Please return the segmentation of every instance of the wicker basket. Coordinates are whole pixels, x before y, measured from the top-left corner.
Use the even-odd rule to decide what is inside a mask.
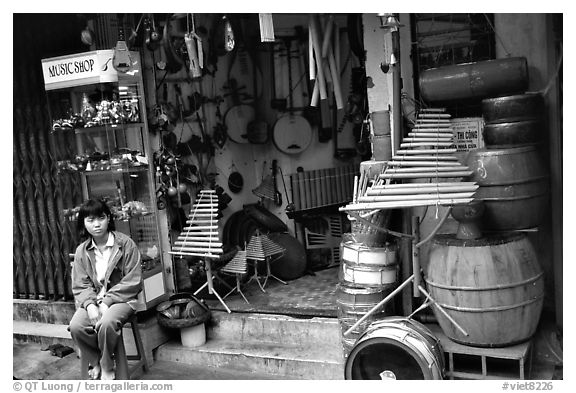
[[[204,323],[210,319],[211,315],[210,309],[201,300],[190,294],[182,293],[171,296],[169,301],[161,303],[157,308],[158,313],[157,315],[158,323],[165,328],[178,329],[190,327]],[[201,306],[201,308],[206,311],[196,316],[190,316],[188,312],[184,312],[189,309],[188,305],[191,301]],[[173,307],[178,307],[178,313],[167,313],[166,305]],[[168,317],[172,314],[179,317],[170,318]]]

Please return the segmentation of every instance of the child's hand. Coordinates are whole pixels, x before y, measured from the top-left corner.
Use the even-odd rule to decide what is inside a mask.
[[[97,323],[95,325],[95,330],[97,330],[98,331],[100,327],[102,319],[102,317],[109,307],[105,304],[104,303],[100,303],[98,307],[99,315],[99,319]]]
[[[100,319],[100,314],[99,307],[94,304],[89,304],[86,309],[88,317],[91,323],[95,326]]]

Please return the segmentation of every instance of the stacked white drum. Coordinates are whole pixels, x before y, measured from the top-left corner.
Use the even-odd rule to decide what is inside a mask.
[[[356,241],[354,234],[346,234],[341,244],[341,260],[337,293],[338,316],[342,334],[353,325],[366,313],[393,291],[397,284],[398,271],[397,252],[393,245],[373,245]],[[393,302],[389,302],[386,307],[373,315],[362,323],[347,337],[342,336],[343,348],[346,357],[350,352],[360,335],[364,332],[370,323],[393,313]]]

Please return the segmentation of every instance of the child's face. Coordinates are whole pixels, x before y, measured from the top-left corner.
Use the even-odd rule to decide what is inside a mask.
[[[84,218],[84,225],[86,229],[91,236],[96,238],[101,237],[107,234],[108,230],[109,218],[104,214],[100,216],[89,216]]]

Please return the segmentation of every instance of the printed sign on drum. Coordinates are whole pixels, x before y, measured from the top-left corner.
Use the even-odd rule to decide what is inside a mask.
[[[454,118],[450,119],[453,130],[454,140],[454,144],[458,152],[468,152],[468,151],[484,147],[484,142],[482,133],[484,124],[482,117],[471,117],[467,118]]]

